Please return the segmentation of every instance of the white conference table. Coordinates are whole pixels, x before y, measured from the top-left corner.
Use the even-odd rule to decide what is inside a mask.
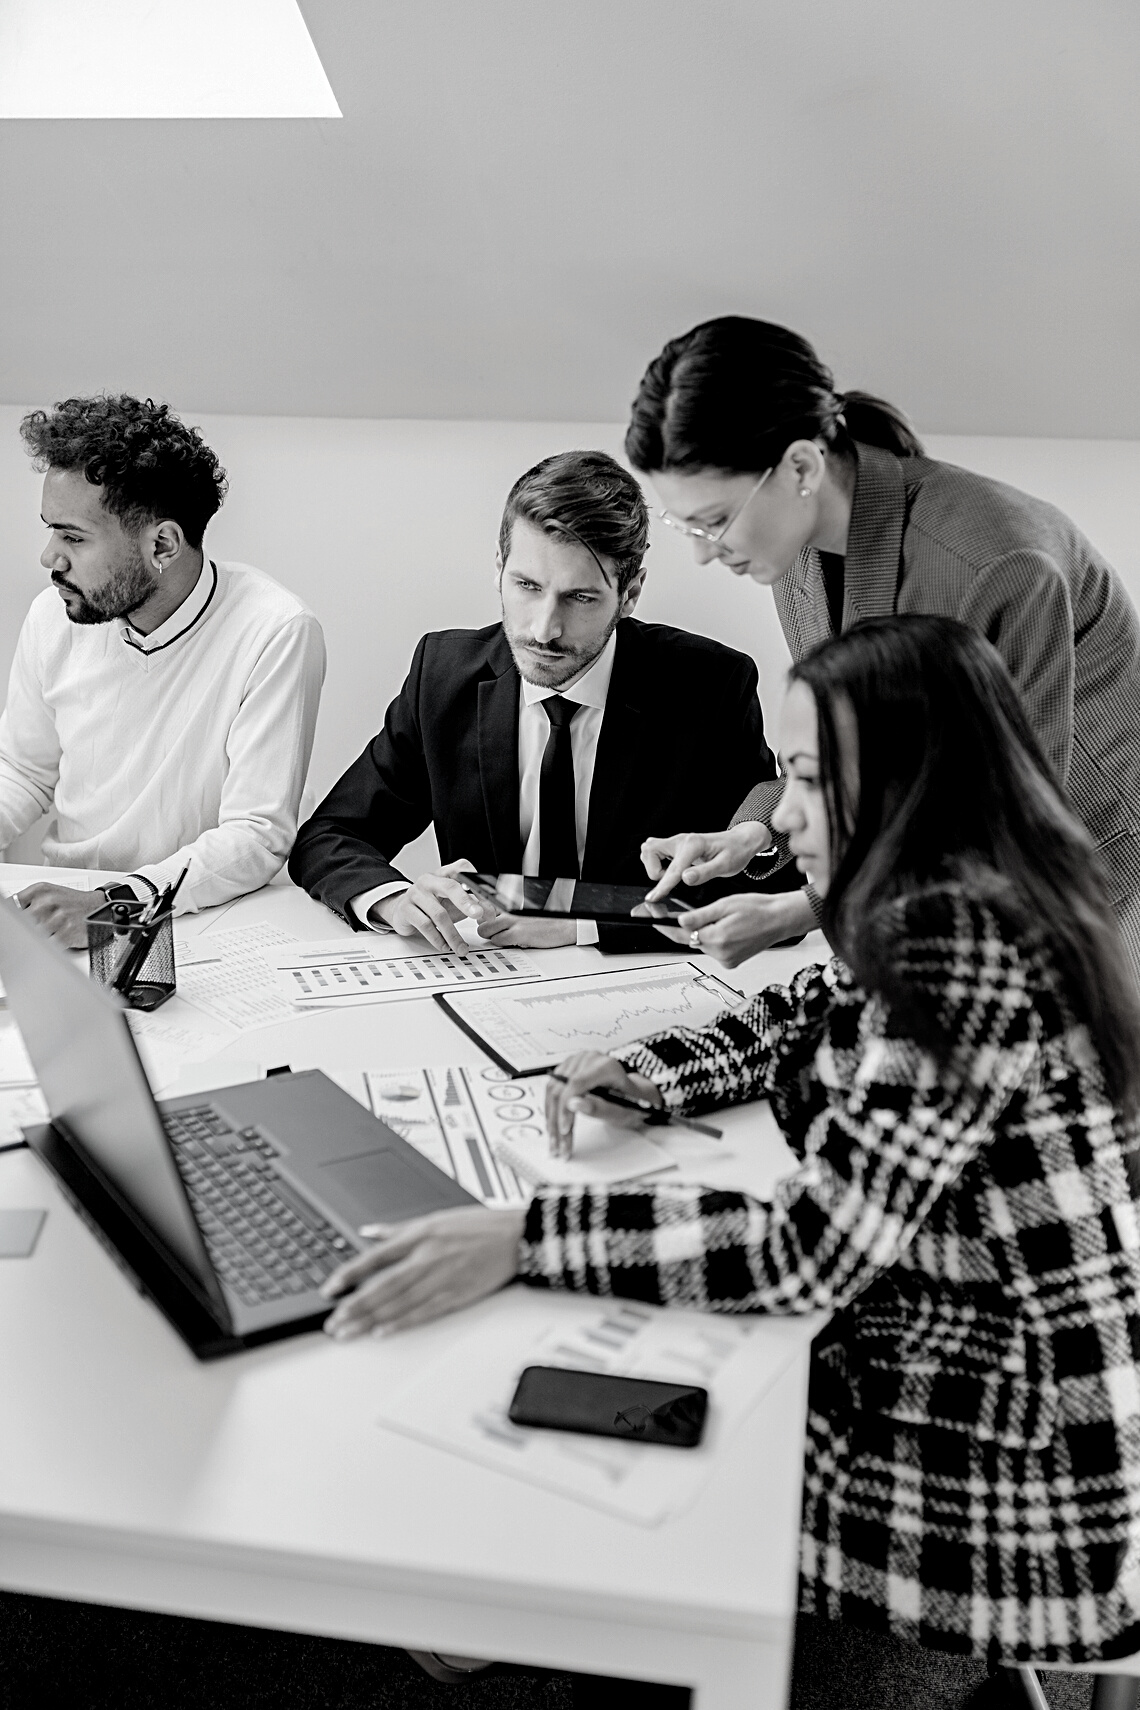
[[[564,1312],[570,1326],[588,1303],[515,1285],[469,1311],[391,1338],[340,1344],[313,1333],[206,1364],[198,1363],[155,1309],[131,1287],[28,1150],[0,1154],[0,1206],[48,1208],[33,1258],[0,1262],[0,1358],[6,1401],[0,1412],[0,1582],[7,1590],[694,1687],[696,1710],[779,1710],[785,1705],[793,1623],[809,1345],[821,1318],[766,1319],[756,1341],[788,1358],[782,1373],[716,1455],[711,1476],[694,1504],[655,1527],[629,1522],[379,1427],[376,1412],[389,1390],[459,1343],[478,1316],[494,1315],[498,1333],[525,1341],[538,1313]],[[243,1035],[216,1052],[217,1084],[225,1084],[224,1062],[352,1070],[485,1062],[477,1047],[427,998],[307,1015]],[[265,920],[309,941],[349,934],[346,926],[287,882],[178,924],[187,935]],[[764,1191],[790,1158],[759,1122],[755,1156],[700,1169],[701,1180]],[[729,977],[751,991],[827,954],[816,934],[796,949],[769,952]],[[645,964],[659,957],[603,957],[594,949],[533,952],[551,975]],[[61,872],[0,866],[0,892]],[[176,996],[161,1012],[193,1029],[199,1012]]]

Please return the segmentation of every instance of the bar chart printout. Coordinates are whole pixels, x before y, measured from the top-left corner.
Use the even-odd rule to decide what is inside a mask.
[[[666,1028],[704,1026],[723,1010],[741,1006],[744,994],[692,963],[671,963],[604,975],[578,976],[486,992],[461,991],[438,1000],[453,1020],[511,1075],[535,1074],[549,1070],[574,1051],[591,1050],[607,1052]]]
[[[276,959],[279,986],[293,1001],[308,1005],[328,1006],[394,997],[407,997],[439,991],[511,981],[532,981],[540,976],[540,969],[533,959],[516,950],[478,950],[465,955],[444,954],[392,957],[346,952],[317,956],[296,949]]]

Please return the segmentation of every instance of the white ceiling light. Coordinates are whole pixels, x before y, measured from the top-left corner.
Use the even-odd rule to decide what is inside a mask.
[[[340,118],[340,110],[295,0],[0,0],[0,118]]]

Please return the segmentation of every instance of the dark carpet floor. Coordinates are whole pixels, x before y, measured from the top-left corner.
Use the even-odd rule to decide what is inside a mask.
[[[689,1710],[687,1690],[503,1666],[462,1686],[442,1686],[426,1677],[402,1650],[0,1593],[0,1710]],[[891,1640],[873,1639],[828,1622],[802,1621],[798,1630],[792,1710],[960,1710],[986,1676],[980,1665],[915,1650]],[[1043,1685],[1052,1710],[1088,1710],[1093,1685],[1089,1676],[1045,1674]],[[988,1710],[1023,1710],[1016,1697],[998,1693]]]

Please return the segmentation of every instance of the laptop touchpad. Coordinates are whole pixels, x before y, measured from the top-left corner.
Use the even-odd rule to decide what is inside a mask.
[[[392,1150],[381,1148],[360,1156],[327,1164],[320,1169],[320,1184],[325,1195],[341,1214],[358,1225],[372,1220],[403,1219],[438,1209],[441,1201],[434,1183],[420,1175],[413,1165]]]

